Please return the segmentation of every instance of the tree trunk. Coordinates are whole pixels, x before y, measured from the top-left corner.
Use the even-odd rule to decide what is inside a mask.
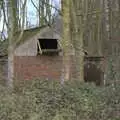
[[[13,83],[14,73],[14,50],[12,46],[11,45],[8,49],[8,79],[7,84],[11,89],[13,87]]]
[[[77,8],[80,7],[80,4],[83,5],[83,1],[80,1],[82,2],[75,0],[77,1],[73,1],[71,0],[71,7],[72,5],[71,13],[73,24],[72,22],[73,26],[73,33],[74,33],[72,38],[74,39],[71,41],[74,41],[74,46],[73,44],[75,51],[75,67],[76,65],[75,69],[76,67],[75,75],[75,79],[80,81],[83,82],[84,80],[84,50],[83,46],[84,48],[83,41],[84,25],[83,21],[85,17],[85,14],[81,15],[83,13],[83,9]]]
[[[45,13],[45,7],[44,0],[41,1],[41,7],[42,5],[41,10],[41,15],[40,22],[41,26],[45,24],[45,19],[44,21]]]
[[[7,82],[9,87],[13,87],[14,71],[14,51],[17,45],[17,42],[18,44],[21,40],[23,33],[24,29],[25,15],[25,8],[27,0],[25,0],[23,5],[23,9],[22,20],[23,18],[22,22],[22,26],[21,24],[22,28],[20,34],[18,35],[18,39],[15,39],[14,34],[15,36],[16,29],[14,28],[18,28],[18,23],[16,27],[16,24],[18,22],[16,17],[17,15],[15,11],[17,9],[12,9],[14,8],[15,0],[9,0],[8,5],[8,23],[9,21],[8,30],[8,38],[9,42],[8,53],[8,82]]]
[[[70,46],[71,42],[70,31],[70,0],[62,0],[62,5],[63,19],[63,38],[62,42],[63,50],[63,65],[62,78],[62,82],[66,81],[70,79]]]
[[[14,58],[13,49],[14,51],[12,44],[13,44],[12,40],[13,42],[14,31],[16,27],[15,28],[16,22],[15,18],[16,20],[15,12],[13,8],[14,4],[14,0],[10,0],[8,3],[8,23],[9,21],[8,26],[8,38],[9,42],[8,53],[8,79],[7,84],[9,87],[13,87],[13,80],[14,72],[13,65],[14,61],[13,63]]]

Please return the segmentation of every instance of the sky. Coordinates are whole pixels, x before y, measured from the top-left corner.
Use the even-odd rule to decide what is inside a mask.
[[[28,21],[30,21],[33,26],[37,23],[37,22],[36,15],[37,17],[35,10],[36,12],[36,10],[32,4],[33,3],[29,2],[31,0],[28,0],[28,6],[27,4],[28,13],[27,18],[28,16]],[[51,0],[53,4],[53,6],[57,7],[55,8],[60,8],[60,0]],[[32,0],[35,1],[37,0]]]
[[[27,7],[28,11],[27,16],[28,21],[34,26],[36,25],[37,21],[36,16],[36,12],[34,11],[36,11],[34,7],[30,1],[32,0],[28,0]],[[51,0],[53,1],[53,5],[57,8],[60,8],[60,0]],[[3,18],[2,16],[2,20],[0,22],[0,31],[2,31]],[[39,0],[33,0],[34,2]],[[6,33],[6,32],[5,31],[5,33]]]

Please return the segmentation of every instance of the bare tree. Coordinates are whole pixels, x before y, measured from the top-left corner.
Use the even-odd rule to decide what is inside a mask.
[[[62,0],[61,5],[62,3],[62,8],[63,22],[63,38],[62,42],[63,50],[63,69],[62,74],[63,72],[62,78],[62,82],[63,82],[70,79],[70,51],[71,53],[70,48],[71,43],[70,30],[70,0]]]
[[[22,10],[23,10],[22,15],[22,19],[23,17],[22,22],[22,28],[19,33],[17,37],[15,36],[16,32],[16,28],[17,29],[18,26],[17,21],[18,23],[16,16],[17,16],[15,6],[14,7],[15,3],[16,0],[9,0],[8,4],[7,2],[8,6],[8,22],[9,20],[8,27],[8,37],[9,41],[8,54],[8,84],[11,88],[13,86],[14,72],[14,51],[16,47],[18,42],[22,40],[21,39],[23,34],[24,29],[25,17],[25,8],[27,0],[24,0]],[[15,26],[17,25],[17,27]]]

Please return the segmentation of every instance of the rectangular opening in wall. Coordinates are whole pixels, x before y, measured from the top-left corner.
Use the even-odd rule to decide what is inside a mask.
[[[57,39],[38,39],[38,46],[37,44],[38,48],[37,47],[38,51],[37,49],[38,53],[38,54],[47,55],[58,55],[58,54],[60,51],[61,50],[59,46],[58,41]]]

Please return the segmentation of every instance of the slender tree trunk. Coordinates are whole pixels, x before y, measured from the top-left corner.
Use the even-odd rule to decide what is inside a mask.
[[[110,0],[104,0],[104,5],[105,19],[105,25],[106,35],[107,37],[105,46],[107,49],[105,51],[105,58],[107,62],[106,61],[106,66],[104,79],[104,83],[105,85],[110,83],[108,82],[112,80],[110,79],[113,79],[113,73],[112,75],[113,72],[112,59],[111,55],[112,57],[111,53],[112,54],[111,38],[111,4],[110,6],[111,2]]]
[[[83,45],[83,33],[80,33],[80,35],[77,35],[76,40],[75,52],[75,56],[76,64],[75,63],[76,67],[76,79],[82,82],[84,81],[84,58]]]
[[[41,6],[40,8],[41,4],[41,1],[39,0],[38,12],[37,10],[38,14],[38,15],[39,27],[41,24],[41,14],[40,16],[41,12]]]
[[[23,34],[25,19],[25,8],[27,0],[24,1],[23,7],[22,22],[22,26],[21,24],[22,28],[20,34],[18,35],[18,39],[15,39],[14,34],[15,36],[16,28],[18,28],[18,26],[16,26],[17,21],[18,23],[16,16],[18,15],[14,13],[17,13],[13,10],[16,10],[12,8],[14,8],[14,0],[9,0],[8,5],[8,23],[9,21],[8,30],[8,38],[9,42],[8,53],[8,86],[12,88],[13,87],[14,71],[14,51],[18,43],[19,41],[20,43]]]
[[[50,4],[50,0],[46,0],[46,5],[45,3],[46,8],[45,6],[46,10],[46,18],[48,18],[48,22],[51,24],[52,23],[51,20],[51,8],[49,4]]]
[[[62,76],[63,76],[62,82],[66,81],[70,79],[70,46],[71,42],[70,31],[70,0],[62,0],[62,6],[63,20],[63,38],[62,42],[63,48],[63,72],[62,70],[63,74]]]
[[[44,0],[41,0],[41,7],[42,5],[41,10],[41,18],[40,19],[41,23],[40,21],[41,25],[43,25],[45,24],[44,16],[45,18],[45,7]]]
[[[71,9],[72,14],[73,28],[74,28],[73,31],[75,33],[73,37],[74,44],[75,54],[75,58],[76,74],[75,73],[76,80],[78,80],[82,82],[84,81],[84,45],[83,43],[84,33],[86,21],[86,11],[83,10],[84,6],[86,10],[87,6],[86,7],[83,5],[87,5],[86,1],[76,1],[78,0],[73,1],[71,0],[72,8],[71,6],[72,10]],[[85,2],[86,4],[83,3]]]
[[[8,49],[8,79],[7,84],[11,89],[13,86],[14,72],[14,50],[12,46],[11,45]]]
[[[13,8],[14,4],[14,1],[10,0],[8,3],[8,23],[9,21],[8,25],[9,23],[8,30],[8,37],[9,41],[8,54],[8,82],[7,82],[9,87],[13,87],[13,82],[14,70],[13,66],[14,60],[14,54],[13,53],[14,49],[12,45],[13,45],[13,44],[12,40],[13,42],[14,31],[16,22],[15,18],[16,19],[15,13]]]

